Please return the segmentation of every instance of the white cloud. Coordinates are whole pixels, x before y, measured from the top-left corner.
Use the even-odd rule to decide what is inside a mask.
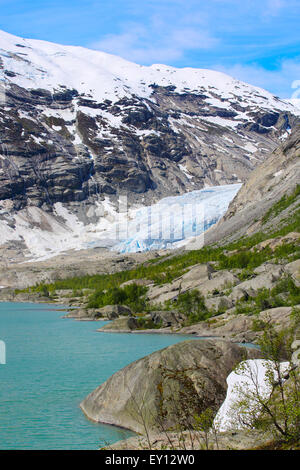
[[[296,84],[300,78],[300,57],[299,60],[282,60],[280,67],[275,70],[267,70],[261,66],[255,64],[251,65],[245,65],[237,64],[230,67],[226,67],[219,65],[212,67],[212,68],[226,73],[238,79],[259,87],[266,89],[279,96],[285,98],[299,98],[299,88]]]
[[[206,50],[215,47],[219,41],[206,30],[199,25],[199,20],[195,20],[194,24],[187,24],[186,18],[183,17],[181,21],[175,25],[170,24],[158,18],[154,17],[148,27],[137,24],[127,24],[122,33],[107,35],[102,39],[91,44],[90,47],[106,52],[121,56],[126,59],[137,62],[147,64],[175,61],[183,58],[186,52],[194,50]]]
[[[291,97],[294,91],[291,87],[293,81],[300,79],[299,59],[286,59],[274,70],[267,69],[277,63],[278,57],[297,55],[297,12],[299,12],[299,0],[253,0],[253,2],[242,2],[238,0],[213,0],[207,2],[196,0],[151,0],[151,7],[147,8],[147,15],[140,16],[144,6],[143,2],[132,1],[135,5],[135,20],[131,23],[124,21],[119,28],[115,26],[112,33],[101,36],[89,46],[96,49],[123,57],[131,61],[147,65],[155,63],[164,63],[170,65],[216,68],[247,82],[264,88],[281,97]],[[212,65],[218,63],[218,68]]]

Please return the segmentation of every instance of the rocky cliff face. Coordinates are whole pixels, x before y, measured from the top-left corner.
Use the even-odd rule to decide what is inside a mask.
[[[247,181],[241,188],[231,203],[225,215],[219,223],[206,233],[205,238],[205,243],[207,244],[222,240],[225,242],[231,239],[237,239],[245,235],[250,235],[259,231],[270,231],[280,227],[281,223],[291,218],[299,206],[299,195],[296,190],[300,180],[300,129],[298,125],[288,138],[260,165],[255,169]],[[282,210],[276,210],[268,217],[266,217],[267,212],[283,197],[287,197],[293,194],[295,195],[290,204]]]
[[[245,181],[257,164],[263,161],[266,155],[278,145],[300,121],[300,111],[292,104],[277,98],[265,91],[238,81],[222,73],[197,69],[177,69],[162,65],[140,66],[110,55],[77,47],[62,46],[39,41],[22,39],[0,31],[0,217],[5,219],[4,234],[19,223],[14,214],[19,215],[27,228],[56,232],[67,220],[62,210],[57,211],[57,204],[62,204],[84,225],[93,225],[104,215],[107,201],[115,202],[120,193],[127,193],[130,203],[150,204],[166,196],[180,194],[209,185],[229,184]],[[67,237],[70,226],[64,228]],[[14,238],[6,236],[1,242]],[[15,240],[24,244],[18,235]]]

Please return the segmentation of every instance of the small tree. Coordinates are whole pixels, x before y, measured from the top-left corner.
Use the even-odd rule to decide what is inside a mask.
[[[232,422],[240,427],[253,428],[273,434],[276,440],[292,443],[300,441],[300,379],[299,368],[294,367],[290,360],[291,354],[290,348],[291,338],[291,332],[287,330],[278,332],[269,324],[265,329],[259,343],[264,359],[260,365],[260,371],[256,361],[256,369],[249,360],[239,365],[236,372],[244,377],[248,383],[236,386],[237,398],[231,409]],[[260,377],[261,367],[265,369],[264,378]],[[281,362],[289,358],[285,363]]]
[[[215,412],[211,408],[207,408],[199,415],[194,417],[196,422],[195,429],[196,431],[200,431],[201,435],[200,436],[204,438],[205,445],[205,449],[209,451],[212,441],[210,438],[213,433],[217,449],[218,449],[218,431],[217,426],[215,423]]]
[[[196,290],[191,290],[193,291],[188,291],[179,295],[175,307],[178,311],[187,317],[189,323],[193,323],[201,321],[207,319],[209,315],[208,309],[205,305],[204,299],[200,292]]]

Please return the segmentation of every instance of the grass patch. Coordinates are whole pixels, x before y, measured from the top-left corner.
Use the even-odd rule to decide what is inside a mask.
[[[265,224],[272,216],[272,218],[276,217],[276,216],[295,202],[297,198],[300,194],[300,185],[297,185],[297,186],[290,196],[285,195],[276,203],[268,210],[262,219],[263,224]]]

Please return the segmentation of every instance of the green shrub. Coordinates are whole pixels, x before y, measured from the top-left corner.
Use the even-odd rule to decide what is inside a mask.
[[[137,319],[137,323],[138,325],[137,329],[157,329],[161,328],[162,324],[163,323],[158,324],[154,323],[152,319],[150,318],[141,317]]]
[[[262,288],[258,290],[256,296],[242,299],[236,303],[235,314],[246,314],[251,315],[267,309],[285,306],[293,306],[300,303],[300,288],[296,286],[291,276],[287,276],[282,279],[271,289]]]
[[[300,185],[297,185],[297,186],[290,196],[285,195],[267,211],[262,220],[263,223],[265,223],[272,217],[276,217],[277,215],[288,207],[295,202],[297,198],[300,194]]]
[[[291,321],[291,325],[292,333],[295,334],[296,330],[298,330],[300,326],[300,308],[293,307],[290,317]]]
[[[242,270],[238,275],[239,280],[242,281],[242,282],[252,278],[256,276],[255,275],[253,269],[246,268]]]
[[[99,308],[103,307],[107,305],[125,305],[131,308],[135,312],[143,311],[146,305],[145,296],[147,291],[146,287],[135,284],[131,284],[123,288],[117,287],[110,288],[106,291],[98,290],[89,297],[87,308]]]
[[[210,313],[206,307],[203,296],[196,290],[192,290],[194,291],[189,291],[179,295],[177,300],[174,304],[174,307],[181,313],[186,316],[187,320],[187,324],[192,324],[207,319],[210,315]]]

